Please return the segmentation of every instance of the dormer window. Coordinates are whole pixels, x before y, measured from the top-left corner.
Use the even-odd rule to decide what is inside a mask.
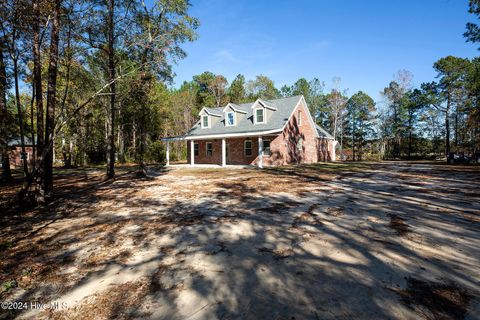
[[[255,123],[258,124],[265,123],[265,109],[263,108],[258,108],[260,109],[255,109]]]
[[[229,126],[235,126],[235,112],[227,112],[226,115],[226,125]]]
[[[209,116],[207,115],[203,115],[202,118],[202,123],[201,121],[202,128],[209,128]]]

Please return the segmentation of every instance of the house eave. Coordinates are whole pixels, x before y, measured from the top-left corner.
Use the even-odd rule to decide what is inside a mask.
[[[169,137],[161,138],[160,140],[164,142],[178,141],[182,141],[185,140],[185,136],[175,136],[173,137]]]
[[[184,140],[196,140],[209,139],[230,138],[242,137],[255,136],[260,136],[264,135],[281,133],[284,129],[271,129],[273,130],[261,131],[251,131],[236,133],[213,134],[205,135],[197,135],[185,136]]]
[[[233,104],[229,103],[230,104],[226,104],[228,105],[222,110],[224,113],[228,111],[226,110],[230,107],[233,111],[244,114],[247,114],[247,112],[243,110],[241,110],[235,107]]]

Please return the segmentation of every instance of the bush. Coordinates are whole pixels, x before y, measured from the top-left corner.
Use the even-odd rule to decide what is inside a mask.
[[[148,145],[145,157],[147,161],[153,161],[151,162],[161,163],[165,161],[165,154],[166,150],[164,143],[160,141],[154,141]]]

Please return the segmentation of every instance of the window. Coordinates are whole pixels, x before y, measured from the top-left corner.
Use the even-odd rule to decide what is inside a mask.
[[[296,146],[297,149],[300,153],[303,149],[303,140],[304,139],[300,138],[297,143]]]
[[[264,140],[263,143],[263,154],[269,156],[271,154],[270,149],[270,141],[268,140]]]
[[[298,123],[298,126],[301,126],[302,124],[302,115],[301,111],[298,111],[298,115],[297,119]]]
[[[264,123],[264,109],[255,109],[255,123]]]
[[[226,118],[227,122],[227,126],[234,126],[235,124],[235,113],[233,112],[227,112],[227,120]]]
[[[244,155],[247,156],[251,156],[252,154],[252,140],[248,139],[246,141],[245,139],[244,146]]]
[[[202,118],[202,128],[208,128],[209,126],[209,116],[207,115],[203,115]]]
[[[20,155],[20,159],[23,160],[29,161],[29,153],[27,152],[21,152]]]
[[[207,142],[206,145],[206,155],[208,156],[212,156],[213,152],[213,146],[211,142]]]
[[[194,143],[194,156],[199,156],[199,145],[198,143]]]

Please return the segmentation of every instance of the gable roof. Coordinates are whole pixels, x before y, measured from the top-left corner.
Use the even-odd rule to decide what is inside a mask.
[[[228,103],[226,107],[225,105],[225,108],[223,108],[222,112],[226,112],[228,108],[230,108],[234,111],[239,113],[246,114],[247,112],[239,107],[239,105],[232,103]]]
[[[7,145],[10,146],[21,146],[21,138],[19,137],[12,137],[11,139],[7,141]],[[25,136],[24,138],[24,142],[25,146],[32,146],[32,141],[30,138],[30,137]],[[35,138],[35,144],[36,142],[36,136]]]
[[[199,116],[204,111],[209,115],[220,117],[221,117],[221,112],[216,112],[219,111],[217,110],[222,108],[216,108],[215,108],[203,107],[201,111],[200,109]]]
[[[322,138],[333,139],[333,136],[324,129],[318,125],[317,124],[315,125],[318,135]]]
[[[269,106],[273,106],[278,109],[272,112],[267,122],[263,124],[254,124],[252,107],[255,102],[245,103],[236,105],[237,109],[246,113],[239,119],[237,119],[237,124],[234,126],[225,126],[225,120],[224,116],[209,128],[201,128],[200,120],[190,129],[185,137],[189,137],[215,135],[224,134],[234,134],[251,133],[278,130],[282,130],[293,111],[302,98],[302,96],[296,96],[292,97],[265,101]],[[223,108],[208,108],[208,111],[214,114],[223,114]]]
[[[190,130],[182,137],[176,137],[177,140],[182,138],[187,140],[198,139],[244,136],[259,134],[269,134],[278,133],[282,131],[296,108],[302,100],[307,105],[302,95],[296,96],[270,100],[262,100],[258,99],[254,102],[239,104],[229,103],[226,107],[212,108],[202,108],[210,115],[220,116],[220,119],[214,123],[208,128],[202,128],[199,119]],[[253,106],[259,103],[272,110],[266,123],[254,124],[254,111]],[[235,126],[225,126],[225,109],[230,105],[243,115],[237,118],[237,122]],[[320,127],[316,125],[318,137],[324,137],[331,138],[330,134]],[[310,113],[308,111],[308,118],[311,124],[315,125]],[[172,138],[163,138],[164,142]]]

